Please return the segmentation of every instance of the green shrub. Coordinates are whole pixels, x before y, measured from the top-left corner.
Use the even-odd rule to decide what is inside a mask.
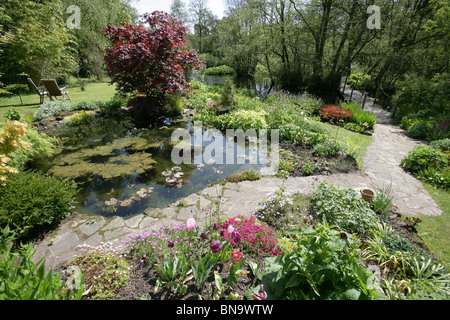
[[[61,180],[54,177],[34,172],[21,172],[16,174],[9,174],[6,186],[0,188],[0,227],[4,227],[9,224],[17,233],[20,238],[28,239],[34,237],[41,231],[45,231],[58,225],[73,207],[76,189],[72,181],[66,180]]]
[[[214,67],[206,69],[205,74],[208,75],[216,76],[229,75],[233,75],[235,74],[235,70],[229,66],[223,65],[222,66]]]
[[[222,62],[220,58],[208,53],[204,53],[199,55],[200,60],[205,64],[207,68],[210,68],[219,66]]]
[[[23,118],[20,112],[16,110],[12,109],[10,110],[8,110],[8,111],[4,116],[7,122],[8,121],[22,121],[22,117]]]
[[[373,273],[359,264],[358,260],[360,250],[355,236],[337,229],[333,228],[326,224],[317,224],[314,228],[306,227],[293,233],[294,238],[287,241],[290,251],[277,257],[266,258],[266,273],[262,279],[262,283],[269,299],[306,300],[362,300],[377,299],[383,295],[376,290],[374,285],[375,277]]]
[[[448,138],[446,139],[432,141],[430,144],[430,147],[437,149],[439,149],[443,151],[450,151],[450,139]]]
[[[420,170],[416,175],[419,179],[430,184],[438,188],[441,188],[445,190],[449,190],[450,188],[450,168],[448,167],[442,170],[438,170],[434,168],[428,168]]]
[[[232,81],[228,80],[227,80],[220,96],[220,105],[226,108],[230,108],[236,104],[235,97],[235,90]]]
[[[73,299],[80,300],[85,289],[81,284],[83,278],[81,274],[76,274],[72,283],[73,289],[68,288],[61,278],[61,274],[52,271],[51,268],[47,273],[45,270],[45,261],[41,260],[35,264],[32,260],[34,254],[32,242],[24,246],[20,247],[13,243],[16,239],[15,234],[7,227],[0,230],[0,300],[66,300]]]
[[[446,115],[441,113],[447,112],[448,117],[449,94],[450,88],[449,74],[445,73],[440,74],[436,74],[432,80],[421,78],[407,79],[405,82],[405,86],[394,95],[392,103],[395,108],[397,108],[396,117],[400,119],[407,115],[419,112],[431,112],[437,115]]]
[[[361,90],[365,89],[368,93],[368,91],[373,91],[374,89],[374,84],[372,79],[370,75],[359,73],[354,73],[349,76],[347,80],[347,83],[357,90]]]
[[[130,99],[130,95],[121,93],[116,93],[110,100],[99,104],[99,107],[103,114],[104,113],[114,113],[119,109],[122,107],[125,107]]]
[[[259,112],[255,111],[239,110],[230,113],[228,121],[227,129],[236,129],[234,130],[241,129],[245,131],[251,129],[267,129],[268,127],[265,117],[266,113],[263,111]]]
[[[184,106],[184,102],[181,96],[177,94],[171,94],[173,95],[169,95],[167,99],[167,103],[170,110],[173,114],[177,115],[181,114],[182,110]]]
[[[211,184],[211,185],[215,185],[219,184],[224,185],[227,183],[236,183],[244,181],[257,181],[261,179],[261,178],[260,174],[252,170],[251,171],[247,171],[237,174],[235,174],[227,178],[222,179]]]
[[[407,135],[412,138],[419,139],[427,140],[433,130],[434,125],[433,121],[417,121],[410,125],[406,131]]]
[[[329,138],[324,141],[317,144],[313,147],[313,153],[318,156],[333,157],[337,157],[338,153],[343,155],[345,151],[345,147],[343,146],[338,142],[334,140]]]
[[[353,113],[351,117],[347,119],[347,121],[344,125],[345,128],[357,132],[364,131],[369,129],[373,129],[377,121],[377,116],[367,111],[363,111],[361,105],[354,103],[350,103],[352,104],[341,102],[340,105],[343,109],[353,111]]]
[[[366,233],[377,221],[377,216],[371,209],[369,204],[363,200],[359,192],[351,188],[345,189],[326,182],[321,183],[312,195],[313,207],[314,212],[320,217],[325,217],[330,224],[336,225],[343,229],[360,234]]]
[[[426,145],[421,145],[414,147],[412,151],[402,160],[401,165],[405,170],[414,173],[416,173],[427,168],[442,169],[448,166],[448,156],[439,150]]]
[[[265,101],[265,103],[276,108],[280,108],[285,110],[288,109],[295,111],[298,113],[304,112],[304,114],[310,117],[314,115],[318,115],[319,109],[323,105],[323,101],[311,95],[307,94],[302,94],[298,95],[294,94],[284,91],[277,91],[270,95]]]
[[[97,109],[102,102],[98,101],[94,102],[90,102],[82,101],[84,102],[80,102],[72,106],[72,110],[93,110]]]

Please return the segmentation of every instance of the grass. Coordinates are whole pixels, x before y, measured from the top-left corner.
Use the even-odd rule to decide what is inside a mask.
[[[327,133],[345,146],[347,146],[349,141],[355,148],[359,147],[358,151],[354,155],[359,167],[362,168],[363,160],[366,151],[368,147],[372,141],[372,137],[368,135],[361,134],[345,129],[341,127],[335,126],[328,123],[320,122],[316,122],[325,128],[329,132]]]
[[[81,87],[68,88],[67,90],[73,104],[84,101],[88,102],[93,101],[108,101],[115,94],[115,86],[105,82],[101,83],[93,83],[85,85],[85,91],[81,91]],[[22,96],[23,104],[20,103],[20,99],[18,95],[8,97],[0,98],[0,122],[3,122],[5,114],[11,109],[17,110],[25,116],[28,114],[34,114],[39,108],[39,103],[40,99],[38,95],[34,93],[35,94],[24,95]],[[44,101],[50,101],[47,97]]]
[[[443,211],[443,215],[437,217],[427,216],[420,216],[422,223],[418,224],[418,228],[419,234],[425,243],[430,249],[441,261],[448,271],[450,268],[450,239],[449,235],[450,225],[450,192],[440,189],[436,189],[431,185],[423,183],[424,187],[436,201]]]

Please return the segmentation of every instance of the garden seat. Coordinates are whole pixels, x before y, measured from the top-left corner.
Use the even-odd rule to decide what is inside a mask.
[[[44,100],[46,96],[50,97],[49,93],[45,89],[44,87],[40,87],[36,86],[36,85],[31,78],[28,78],[28,81],[31,86],[36,92],[40,97],[40,104],[43,104]]]
[[[57,97],[62,96],[64,101],[66,96],[71,102],[71,100],[65,87],[60,88],[54,79],[42,79],[41,81],[49,93],[50,99],[52,102],[54,97],[55,98],[57,99]]]

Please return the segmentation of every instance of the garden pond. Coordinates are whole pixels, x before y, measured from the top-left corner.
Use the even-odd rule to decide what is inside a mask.
[[[178,142],[171,139],[174,130],[181,129],[194,141],[194,132],[192,123],[182,119],[163,118],[152,124],[145,127],[137,127],[130,121],[123,118],[105,117],[95,113],[80,112],[66,117],[63,124],[58,125],[48,133],[59,138],[60,143],[53,157],[40,165],[40,169],[60,178],[71,178],[77,183],[79,190],[76,211],[83,214],[108,217],[115,216],[127,217],[142,213],[149,208],[162,208],[192,194],[200,191],[217,181],[245,171],[258,171],[267,167],[267,162],[261,155],[258,161],[251,161],[248,144],[242,145],[221,135],[210,138],[210,130],[203,130],[202,150],[206,150],[211,143],[223,145],[221,151],[233,149],[235,156],[245,154],[245,158],[232,164],[218,164],[211,160],[197,165],[197,159],[190,164],[173,164],[172,159],[172,151]]]

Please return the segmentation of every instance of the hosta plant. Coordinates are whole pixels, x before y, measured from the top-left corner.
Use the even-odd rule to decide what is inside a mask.
[[[310,300],[361,300],[376,299],[382,296],[374,284],[375,277],[373,273],[359,264],[358,260],[359,254],[358,244],[355,236],[339,229],[330,227],[327,223],[319,223],[314,228],[308,227],[293,232],[289,244],[291,249],[278,257],[266,258],[266,273],[262,280],[269,299]]]

